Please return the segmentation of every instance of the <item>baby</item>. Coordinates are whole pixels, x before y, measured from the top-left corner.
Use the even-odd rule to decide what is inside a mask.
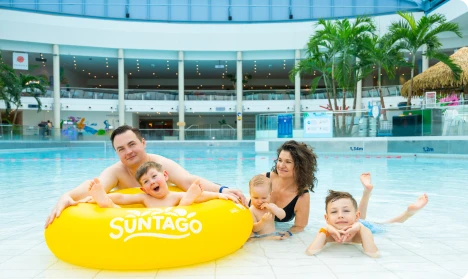
[[[253,234],[251,238],[283,239],[284,234],[277,232],[275,227],[274,216],[276,216],[280,219],[283,219],[286,215],[285,211],[274,204],[269,202],[272,189],[271,180],[264,175],[256,175],[249,181],[249,187],[251,202],[250,210],[252,214],[254,223],[253,228]]]
[[[167,183],[169,178],[167,171],[163,170],[160,164],[153,162],[147,162],[138,168],[136,174],[136,178],[141,186],[141,190],[145,193],[130,195],[132,194],[122,194],[116,193],[106,194],[106,193],[98,178],[94,178],[89,187],[89,193],[100,207],[105,208],[113,207],[118,208],[122,205],[137,204],[141,204],[149,208],[156,207],[179,206],[185,206],[190,205],[195,202],[203,202],[214,199],[230,199],[237,203],[238,201],[231,196],[218,193],[204,191],[200,183],[200,179],[196,179],[186,192],[170,192]]]

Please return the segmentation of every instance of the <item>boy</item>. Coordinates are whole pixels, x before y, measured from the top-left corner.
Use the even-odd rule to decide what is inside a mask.
[[[320,229],[315,239],[307,249],[305,254],[313,255],[321,251],[327,242],[350,243],[361,243],[365,253],[371,257],[379,257],[379,253],[374,241],[372,233],[370,230],[359,222],[360,214],[357,208],[357,202],[352,196],[352,195],[346,192],[340,192],[329,190],[329,194],[326,198],[326,213],[324,216],[327,223],[326,227]]]
[[[190,205],[195,202],[204,202],[213,199],[230,199],[237,203],[238,201],[229,195],[225,195],[220,193],[208,192],[204,192],[199,179],[195,180],[186,192],[172,192],[168,190],[167,180],[169,179],[167,171],[163,170],[160,164],[151,161],[145,163],[139,167],[135,175],[137,180],[141,186],[140,189],[145,193],[132,195],[115,193],[107,194],[100,182],[96,177],[91,183],[89,187],[89,193],[100,207],[105,208],[111,207],[118,208],[122,205],[137,204],[141,204],[149,208],[155,207],[176,206],[185,206]]]
[[[286,215],[285,211],[274,204],[269,202],[272,189],[271,180],[264,175],[256,175],[249,181],[249,189],[251,200],[250,212],[251,211],[254,223],[253,228],[253,234],[250,238],[260,238],[275,239],[279,240],[283,239],[284,234],[276,232],[274,218],[276,215],[279,219],[283,219]]]

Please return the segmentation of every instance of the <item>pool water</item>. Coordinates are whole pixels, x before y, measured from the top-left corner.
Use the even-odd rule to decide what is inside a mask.
[[[194,278],[245,278],[288,278],[293,274],[298,278],[316,275],[321,278],[462,278],[468,271],[468,241],[465,236],[468,226],[465,211],[466,205],[468,173],[466,160],[445,158],[427,158],[391,156],[340,156],[319,154],[318,183],[311,199],[309,224],[305,232],[281,242],[268,241],[248,243],[241,250],[223,259],[187,268],[131,273],[118,273],[118,276],[159,278],[176,276]],[[78,268],[57,260],[47,248],[43,238],[43,223],[60,195],[78,185],[84,180],[98,176],[103,169],[119,159],[114,152],[100,148],[77,148],[32,152],[0,153],[0,278],[18,277],[23,278],[66,277],[89,278],[112,277],[113,272]],[[382,255],[380,259],[368,259],[358,247],[350,245],[332,245],[316,256],[309,257],[304,254],[304,250],[313,239],[317,230],[323,225],[324,201],[328,189],[350,191],[358,201],[363,191],[358,176],[363,172],[371,172],[374,189],[368,209],[368,220],[380,221],[398,215],[421,194],[428,193],[429,203],[424,209],[404,224],[386,225],[385,232],[374,236]],[[149,148],[148,153],[157,153],[172,159],[193,174],[202,176],[219,184],[239,188],[248,196],[248,181],[253,175],[271,170],[275,154],[257,155],[252,148],[206,148],[185,146],[180,148]],[[279,229],[287,229],[290,224],[279,224]]]

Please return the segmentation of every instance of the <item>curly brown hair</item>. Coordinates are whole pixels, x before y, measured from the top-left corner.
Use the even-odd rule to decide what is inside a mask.
[[[317,155],[313,152],[313,148],[309,145],[302,142],[301,143],[291,140],[286,142],[281,146],[277,150],[277,154],[278,158],[274,161],[274,165],[271,170],[274,173],[278,174],[277,169],[277,164],[279,156],[282,151],[286,151],[290,153],[293,159],[294,163],[294,175],[295,181],[297,185],[297,194],[301,195],[307,190],[314,192],[313,190],[317,181],[315,174],[317,170]]]
[[[334,202],[340,199],[349,199],[351,200],[353,205],[356,210],[358,209],[357,203],[353,196],[349,193],[348,192],[344,192],[329,190],[329,194],[327,195],[325,203],[326,203],[326,207],[325,208],[327,213],[328,205],[330,202]]]

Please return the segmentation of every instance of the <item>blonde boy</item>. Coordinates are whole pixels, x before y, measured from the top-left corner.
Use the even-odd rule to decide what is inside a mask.
[[[137,204],[141,204],[149,208],[154,207],[177,206],[185,206],[190,205],[195,202],[199,203],[213,199],[230,199],[237,203],[238,201],[234,199],[231,195],[225,195],[220,193],[208,192],[204,191],[200,183],[200,179],[196,179],[186,192],[170,192],[167,183],[169,178],[167,171],[163,170],[161,165],[152,161],[145,163],[139,167],[135,175],[137,180],[141,185],[140,189],[145,193],[131,195],[115,193],[107,194],[100,182],[96,177],[90,185],[88,191],[98,205],[103,208],[113,207],[118,208],[122,205]]]
[[[276,232],[274,217],[277,217],[282,220],[286,215],[285,211],[274,204],[270,202],[270,196],[272,189],[271,180],[264,175],[256,175],[249,181],[249,189],[251,200],[250,210],[254,221],[252,238],[283,239],[284,234]]]
[[[348,243],[361,243],[364,250],[364,253],[371,257],[380,257],[379,252],[374,242],[372,232],[366,227],[359,222],[360,214],[356,200],[348,192],[340,192],[329,190],[329,194],[326,198],[326,214],[324,215],[327,225],[319,230],[315,239],[305,252],[309,255],[313,255],[321,251],[327,242]]]

